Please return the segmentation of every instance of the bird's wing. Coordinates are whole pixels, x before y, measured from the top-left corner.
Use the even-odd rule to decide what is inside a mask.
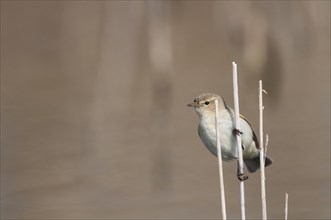
[[[260,149],[260,145],[254,130],[252,126],[248,120],[242,115],[240,113],[240,118],[241,118],[250,126],[252,130],[253,140],[255,143],[256,148],[259,149]]]

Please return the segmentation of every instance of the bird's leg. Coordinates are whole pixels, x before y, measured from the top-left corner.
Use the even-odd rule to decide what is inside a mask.
[[[239,159],[237,162],[237,177],[239,181],[244,181],[248,179],[249,177],[243,173],[240,172]]]
[[[243,181],[248,179],[248,176],[243,173],[240,172],[239,159],[237,161],[237,179],[238,177],[239,181]],[[239,130],[240,129],[234,128],[233,130],[233,134],[236,135],[240,135],[244,133]],[[242,145],[243,150],[244,150],[244,146]]]

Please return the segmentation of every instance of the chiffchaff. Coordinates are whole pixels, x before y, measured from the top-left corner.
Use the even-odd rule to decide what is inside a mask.
[[[242,141],[243,158],[247,167],[250,172],[254,172],[260,168],[259,143],[256,135],[250,123],[240,114],[240,125],[241,129],[240,131],[235,129],[234,118],[234,111],[227,106],[223,98],[215,94],[209,93],[198,95],[194,100],[194,102],[187,105],[194,108],[198,115],[199,119],[198,133],[203,143],[211,153],[217,156],[216,138],[215,117],[215,99],[219,100],[219,123],[220,137],[222,160],[227,161],[238,159],[236,135],[239,131]],[[273,163],[270,157],[265,157],[265,167]]]

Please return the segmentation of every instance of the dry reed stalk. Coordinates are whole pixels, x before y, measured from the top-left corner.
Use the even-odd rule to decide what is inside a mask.
[[[285,220],[289,219],[288,218],[288,193],[285,193]]]
[[[222,160],[221,145],[220,141],[219,126],[219,117],[218,104],[218,100],[215,100],[215,120],[216,136],[216,140],[218,156],[219,173],[220,183],[221,204],[222,214],[222,219],[225,220],[227,219],[226,210],[225,194],[224,185],[223,171]]]
[[[237,70],[237,66],[235,62],[232,62],[233,72],[233,83],[234,101],[235,121],[235,129],[240,132],[240,128],[239,105],[238,89]],[[239,174],[244,174],[244,170],[243,166],[244,166],[243,162],[242,143],[241,136],[237,134],[236,136],[237,142],[238,155],[239,165]],[[245,212],[245,200],[244,185],[244,181],[240,181],[240,199],[241,215],[241,219],[244,220],[246,219]]]
[[[262,211],[262,219],[265,220],[267,219],[266,197],[265,182],[265,158],[264,154],[263,125],[263,108],[264,110],[263,101],[263,95],[262,80],[260,80],[259,83],[259,122],[260,148],[260,161],[261,187],[261,191]]]

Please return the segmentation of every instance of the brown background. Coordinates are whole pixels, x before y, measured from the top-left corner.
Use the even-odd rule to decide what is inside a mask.
[[[217,161],[202,144],[197,133],[197,117],[193,110],[185,106],[197,95],[206,91],[221,94],[233,107],[231,61],[237,61],[239,74],[240,109],[258,131],[258,111],[257,94],[258,80],[263,79],[264,87],[269,93],[265,97],[265,131],[270,137],[268,153],[274,160],[274,164],[267,168],[267,195],[268,215],[270,219],[283,219],[285,194],[289,192],[289,219],[330,219],[330,1],[235,1],[178,1],[174,2],[138,1],[1,1],[1,218],[61,219],[68,218],[106,219],[127,218],[196,218],[200,219],[221,218]],[[229,218],[240,218],[239,185],[235,175],[236,162],[224,164],[227,209]],[[245,184],[247,218],[261,218],[259,173],[255,173]]]

